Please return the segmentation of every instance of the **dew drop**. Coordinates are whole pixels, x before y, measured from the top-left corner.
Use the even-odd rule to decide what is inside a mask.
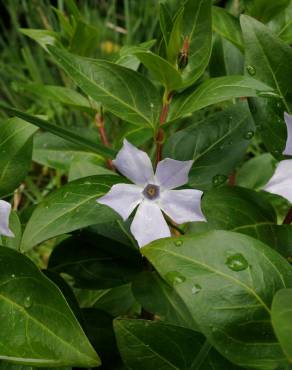
[[[249,65],[246,67],[246,69],[247,71],[250,76],[254,76],[256,74],[256,70],[253,66]]]
[[[176,240],[174,244],[175,244],[175,246],[179,247],[183,245],[183,241],[181,240]]]
[[[254,135],[254,131],[248,131],[244,136],[245,139],[248,140],[252,139]]]
[[[17,276],[14,274],[15,273],[11,274],[11,278],[13,278],[13,279]]]
[[[26,296],[28,297],[25,297],[24,303],[24,307],[26,308],[30,308],[32,305],[32,300],[30,296]]]
[[[202,288],[199,284],[194,284],[192,288],[191,293],[194,295],[200,292]]]
[[[248,267],[248,263],[244,256],[242,254],[238,253],[230,256],[226,259],[225,263],[231,270],[236,271],[240,271],[244,270]]]
[[[218,174],[214,176],[212,180],[212,182],[215,187],[220,185],[224,183],[227,179],[227,176]]]
[[[170,284],[174,285],[178,284],[183,283],[186,279],[182,274],[176,271],[169,271],[165,276],[165,278]]]

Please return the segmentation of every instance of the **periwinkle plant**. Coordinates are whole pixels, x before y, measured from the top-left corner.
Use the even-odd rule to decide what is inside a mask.
[[[61,1],[53,13],[47,5],[39,4],[38,11],[47,29],[19,29],[43,48],[26,42],[22,49],[26,65],[15,63],[15,53],[11,54],[6,81],[14,74],[13,89],[1,83],[2,117],[0,128],[0,315],[0,366],[8,370],[44,367],[70,370],[74,368],[137,369],[288,369],[292,354],[292,272],[291,265],[292,225],[292,56],[289,20],[292,8],[291,1],[244,1],[239,8],[237,1],[230,1],[228,8],[212,5],[211,0],[161,1],[156,11],[157,2],[124,2],[125,14],[112,16],[110,6],[106,17],[90,2]],[[6,61],[10,51],[17,49],[9,45],[2,57]],[[3,45],[14,40],[13,36],[3,38]],[[21,16],[32,6],[29,0]],[[118,16],[119,26],[110,23]],[[29,24],[36,22],[32,12]],[[106,51],[115,51],[110,56],[102,54]]]

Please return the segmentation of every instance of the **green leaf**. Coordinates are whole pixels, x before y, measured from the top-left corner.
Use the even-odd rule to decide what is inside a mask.
[[[259,0],[244,0],[244,5],[245,5],[248,12],[251,16],[258,19],[259,20],[264,23],[268,21],[280,12],[287,7],[290,2],[290,0],[279,0],[275,1]]]
[[[205,193],[202,202],[202,210],[210,225],[214,228],[237,231],[243,226],[250,226],[254,227],[258,224],[276,224],[276,215],[273,208],[263,195],[252,190],[238,187],[224,186]]]
[[[194,321],[190,313],[181,299],[174,289],[163,281],[156,272],[143,272],[133,281],[132,286],[133,293],[138,302],[148,311],[159,316],[159,318],[167,323],[196,330],[198,326]]]
[[[180,74],[175,67],[174,67],[166,60],[162,58],[158,55],[149,51],[147,52],[136,52],[135,54],[140,61],[151,71],[154,76],[167,90],[167,91],[171,91],[181,87],[182,81]]]
[[[172,285],[183,300],[197,322],[202,332],[211,344],[228,359],[239,366],[263,369],[272,369],[282,364],[286,361],[279,344],[274,335],[270,320],[272,298],[279,289],[292,286],[292,271],[290,265],[276,252],[259,241],[244,235],[225,231],[211,231],[206,233],[189,236],[181,236],[179,245],[175,243],[177,239],[170,238],[157,241],[145,247],[141,251],[158,271],[161,276]]]
[[[112,369],[117,369],[120,362],[120,359],[113,329],[113,317],[105,312],[101,310],[94,308],[83,308],[82,311],[85,323],[85,327],[88,337],[94,348],[99,354],[103,365],[107,368]]]
[[[166,3],[160,2],[159,5],[159,20],[161,31],[162,32],[165,44],[168,45],[169,38],[173,24],[171,14],[168,8],[168,5],[166,1]]]
[[[213,39],[212,53],[211,58],[209,64],[209,69],[210,77],[217,77],[229,75],[242,75],[244,72],[244,58],[242,52],[233,44],[226,39],[222,37],[218,34],[214,34]]]
[[[25,90],[27,90],[33,93],[39,97],[44,97],[42,98],[47,99],[50,101],[58,102],[62,104],[71,106],[77,109],[84,111],[88,111],[89,113],[96,112],[99,108],[97,104],[94,106],[90,103],[89,99],[72,89],[66,87],[60,86],[48,85],[44,85],[33,83],[34,84],[29,84],[25,86]]]
[[[184,83],[184,87],[190,86],[202,75],[208,64],[211,55],[212,39],[212,30],[211,7],[211,0],[187,0],[184,4],[184,11],[182,27],[182,32],[184,39],[188,37],[189,47],[188,64],[182,71],[182,76]]]
[[[26,113],[13,108],[11,108],[4,104],[0,103],[0,108],[1,108],[10,114],[18,117],[44,130],[48,131],[52,133],[76,144],[80,147],[111,158],[115,156],[116,152],[112,149],[98,143],[96,143],[81,136],[72,131],[56,125],[51,124],[44,120],[40,119],[35,116]]]
[[[292,310],[292,288],[288,289],[282,289],[278,291],[275,295],[273,299],[271,317],[274,330],[279,341],[286,356],[290,363],[292,363],[292,320],[291,316]]]
[[[272,20],[267,24],[274,34],[275,34],[285,42],[289,44],[291,44],[292,40],[292,20],[291,22],[292,16],[292,4],[291,1],[287,8],[282,11],[272,18]]]
[[[103,164],[98,157],[90,154],[87,155],[81,154],[74,156],[74,161],[70,165],[68,177],[68,181],[72,181],[80,178],[85,177],[97,175],[115,175],[116,173],[104,167]]]
[[[244,38],[245,46],[246,67],[248,72],[254,77],[272,87],[282,100],[285,105],[287,112],[291,111],[292,107],[291,97],[292,91],[292,72],[290,67],[292,62],[292,52],[291,48],[278,38],[264,25],[251,17],[245,16],[241,16],[241,24]]]
[[[242,51],[243,51],[243,41],[242,32],[240,26],[239,20],[231,14],[227,12],[224,8],[213,6],[212,9],[212,22],[213,30],[226,39],[232,43]]]
[[[37,42],[40,46],[46,50],[47,50],[47,45],[60,45],[59,33],[50,30],[36,29],[22,28],[21,27],[20,32]]]
[[[22,234],[22,227],[18,216],[16,212],[13,210],[10,214],[9,225],[10,229],[12,230],[14,234],[14,238],[7,237],[3,236],[0,236],[0,245],[17,250],[19,250]]]
[[[28,258],[8,248],[0,248],[0,255],[2,263],[0,277],[1,288],[0,293],[0,312],[6,319],[1,322],[0,358],[22,364],[42,366],[68,366],[91,367],[98,366],[100,362],[98,356],[94,351],[69,307],[59,289],[44,276]]]
[[[182,34],[182,25],[184,12],[184,8],[180,7],[174,17],[174,19],[172,23],[172,27],[169,36],[169,38],[166,48],[167,59],[171,65],[176,65],[178,55],[181,48],[181,44],[182,42],[181,38]]]
[[[103,195],[110,190],[111,186],[117,183],[123,182],[119,176],[103,175],[84,178],[68,183],[52,193],[41,203],[37,207],[34,211],[24,231],[21,247],[22,251],[26,251],[38,244],[53,237],[95,224],[115,221],[119,216],[113,210],[106,206],[96,203],[97,198]]]
[[[0,361],[0,370],[37,370],[38,368],[39,367],[29,366],[23,366],[18,364],[16,365],[9,362]],[[53,367],[55,368],[42,367],[42,370],[72,370],[72,368],[66,367]]]
[[[89,56],[97,50],[99,42],[99,33],[97,28],[91,25],[86,23],[80,19],[78,19],[75,25],[74,30],[70,44],[70,49],[69,47],[70,52],[83,56]]]
[[[285,109],[284,105],[278,99],[270,98],[250,98],[249,101],[250,108],[256,125],[258,135],[262,139],[263,143],[266,148],[275,158],[279,159],[283,159],[282,153],[285,147],[287,138],[287,127],[285,123],[284,118],[283,112]]]
[[[125,285],[116,287],[110,289],[102,290],[80,290],[77,295],[81,307],[93,307],[108,313],[114,317],[131,314],[140,314],[140,307],[138,306],[134,296],[133,295],[130,283]]]
[[[272,176],[275,170],[276,166],[276,161],[270,153],[265,153],[252,158],[245,162],[241,168],[237,171],[236,176],[236,185],[252,189],[257,190],[261,189],[268,181]]]
[[[90,151],[89,149],[81,147],[78,145],[67,141],[53,134],[44,132],[38,134],[34,136],[33,156],[33,160],[36,162],[46,166],[56,168],[62,170],[69,170],[71,165],[76,162],[81,160],[88,161],[94,161],[101,165],[105,162],[102,157],[96,153]]]
[[[208,106],[214,104],[239,97],[256,96],[258,91],[264,91],[271,90],[268,86],[252,78],[245,76],[226,76],[224,77],[212,78],[205,81],[194,90],[193,88],[187,90],[181,94],[175,96],[170,106],[169,117],[169,121],[174,120]]]
[[[126,67],[135,71],[137,71],[140,65],[140,60],[135,56],[134,52],[140,51],[145,52],[149,50],[156,42],[156,40],[151,40],[139,44],[134,46],[126,45],[122,46],[120,50],[119,51],[119,57],[116,61],[116,63],[122,66]]]
[[[141,257],[139,251],[132,246],[127,246],[99,235],[89,230],[85,230],[80,233],[69,238],[60,243],[53,251],[50,257],[48,268],[59,273],[65,273],[73,277],[75,286],[79,288],[92,289],[105,289],[125,284],[131,281],[141,270]]]
[[[151,369],[184,370],[208,369],[223,370],[227,369],[232,370],[238,368],[222,357],[206,342],[204,337],[200,333],[187,329],[157,322],[142,320],[116,319],[114,322],[114,328],[120,353],[126,365],[132,369],[147,370]]]
[[[155,127],[157,123],[160,110],[160,96],[155,86],[144,76],[134,71],[107,61],[91,59],[77,56],[64,50],[53,47],[49,47],[49,51],[60,65],[79,86],[87,94],[100,103],[107,109],[119,117],[129,122],[139,125]]]
[[[225,181],[232,171],[241,161],[252,138],[255,130],[254,123],[247,104],[242,103],[238,103],[221,112],[215,114],[191,125],[186,128],[175,133],[166,141],[163,152],[163,156],[181,160],[188,160],[193,159],[194,163],[189,175],[189,184],[195,188],[204,190],[212,188],[219,177]]]
[[[1,152],[0,161],[0,197],[7,195],[15,190],[25,178],[30,167],[32,155],[32,135],[36,132],[36,128],[20,119],[12,118],[0,124],[0,154]]]

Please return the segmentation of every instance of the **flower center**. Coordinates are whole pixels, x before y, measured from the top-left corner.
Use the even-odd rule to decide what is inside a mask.
[[[160,191],[159,186],[153,184],[149,184],[144,188],[143,193],[143,195],[148,199],[153,200],[159,197]]]

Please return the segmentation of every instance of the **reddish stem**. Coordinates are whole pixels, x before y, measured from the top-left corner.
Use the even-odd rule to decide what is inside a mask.
[[[283,224],[289,224],[287,225],[291,224],[292,220],[292,207],[291,207],[288,212],[283,222]]]
[[[231,186],[235,186],[236,180],[236,172],[232,172],[234,173],[231,173],[228,180],[228,184]]]
[[[170,103],[172,99],[173,93],[171,92],[167,94],[163,104],[160,116],[159,121],[160,128],[159,129],[156,136],[156,165],[161,160],[162,156],[162,149],[164,138],[164,131],[161,127],[166,121],[167,119],[169,108]]]
[[[104,118],[102,114],[96,113],[95,118],[96,125],[98,129],[101,141],[105,146],[110,147],[110,145],[105,129]],[[112,162],[112,160],[108,159],[106,160],[107,164],[107,165],[110,169],[115,170],[115,168]]]

